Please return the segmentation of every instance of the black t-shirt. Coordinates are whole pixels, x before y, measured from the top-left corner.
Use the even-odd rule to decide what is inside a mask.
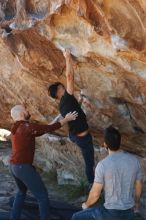
[[[59,109],[62,116],[65,117],[67,113],[76,111],[78,114],[78,118],[77,116],[76,120],[72,121],[68,123],[69,127],[69,132],[72,134],[77,134],[86,131],[88,129],[88,125],[86,120],[86,116],[75,97],[72,95],[71,95],[65,91],[65,93],[61,99],[60,102]]]

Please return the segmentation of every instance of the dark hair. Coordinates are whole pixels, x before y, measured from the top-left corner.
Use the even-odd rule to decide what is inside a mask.
[[[106,127],[104,134],[104,140],[107,146],[110,150],[115,151],[119,150],[121,143],[121,135],[118,130],[111,126],[107,128]]]
[[[62,85],[64,88],[64,85],[63,84],[59,82],[56,82],[52,84],[48,87],[48,91],[51,97],[53,98],[57,98],[56,93],[57,95],[57,90],[59,85]]]

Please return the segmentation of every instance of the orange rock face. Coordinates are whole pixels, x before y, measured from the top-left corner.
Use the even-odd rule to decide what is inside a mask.
[[[75,94],[78,96],[81,90],[86,97],[82,106],[87,115],[91,131],[95,136],[95,143],[102,144],[102,135],[104,128],[111,124],[119,128],[123,135],[123,148],[143,156],[146,156],[146,51],[146,0],[56,0],[52,1],[44,0],[6,0],[8,1],[0,0],[0,19],[1,23],[0,38],[0,127],[9,129],[11,124],[10,113],[11,107],[16,104],[21,103],[26,105],[35,120],[47,123],[57,114],[57,102],[50,98],[47,93],[47,86],[54,81],[60,81],[65,83],[65,64],[61,49],[64,48],[70,48],[74,61],[76,88]],[[67,131],[62,130],[63,133]]]

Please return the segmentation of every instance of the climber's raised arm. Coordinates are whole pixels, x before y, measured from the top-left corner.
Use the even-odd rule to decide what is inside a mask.
[[[63,52],[66,62],[66,72],[67,88],[67,92],[71,95],[73,95],[74,91],[74,71],[73,67],[72,60],[71,56],[70,51],[69,49],[65,49],[64,54]]]

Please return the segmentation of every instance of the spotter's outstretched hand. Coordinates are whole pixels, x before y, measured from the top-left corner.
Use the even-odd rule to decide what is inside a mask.
[[[78,118],[78,113],[75,111],[73,112],[68,113],[65,117],[66,120],[69,121],[76,120],[77,116]]]

